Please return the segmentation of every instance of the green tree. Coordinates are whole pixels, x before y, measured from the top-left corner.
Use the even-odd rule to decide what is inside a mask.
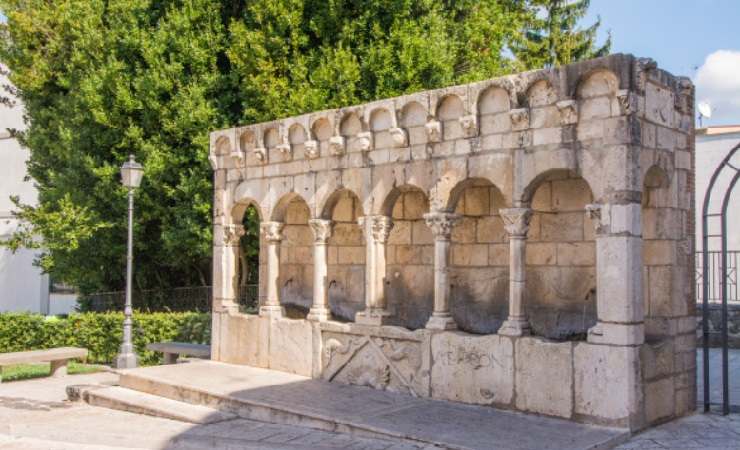
[[[0,0],[0,9],[8,21],[0,26],[0,58],[11,71],[10,77],[24,103],[29,127],[17,136],[32,153],[27,167],[39,190],[38,206],[17,204],[17,214],[27,225],[4,244],[14,247],[34,246],[43,250],[38,263],[56,279],[79,287],[84,292],[122,287],[125,262],[126,192],[119,182],[118,169],[130,152],[145,166],[144,182],[137,192],[135,240],[136,264],[135,285],[141,289],[210,283],[211,221],[211,172],[207,160],[209,130],[359,102],[503,74],[515,67],[505,51],[524,24],[527,11],[519,0],[252,0],[248,1],[190,0]],[[255,259],[256,248],[252,238],[244,257]]]
[[[528,11],[528,18],[525,23],[525,29],[518,40],[514,41],[511,49],[518,61],[519,68],[526,70],[557,66],[571,63],[580,60],[603,56],[609,53],[611,45],[610,34],[603,45],[599,46],[596,43],[597,32],[601,24],[600,18],[592,25],[583,29],[578,28],[578,22],[586,16],[591,0],[529,0]]]

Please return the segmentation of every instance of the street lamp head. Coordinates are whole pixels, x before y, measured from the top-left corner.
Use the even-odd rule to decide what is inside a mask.
[[[121,168],[121,176],[123,185],[130,189],[139,187],[143,176],[143,166],[135,161],[133,155],[129,155],[129,160],[124,163]]]

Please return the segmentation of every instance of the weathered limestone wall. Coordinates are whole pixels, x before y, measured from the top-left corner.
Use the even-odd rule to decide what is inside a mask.
[[[557,68],[531,72],[211,133],[211,161],[214,168],[214,359],[255,365],[417,395],[491,405],[591,422],[639,428],[688,413],[695,405],[693,242],[693,85],[658,69],[652,60],[615,55]],[[260,317],[248,317],[237,313],[235,291],[239,271],[236,251],[246,205],[257,207],[261,218]],[[288,304],[311,308],[304,320],[285,319]]]

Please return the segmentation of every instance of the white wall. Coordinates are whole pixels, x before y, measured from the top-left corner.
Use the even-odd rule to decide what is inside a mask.
[[[696,204],[696,238],[697,250],[702,250],[702,210],[705,193],[712,175],[721,162],[731,149],[740,143],[740,130],[734,132],[710,135],[696,134],[696,190],[695,194]],[[740,250],[740,182],[738,182],[730,199],[727,218],[728,250]],[[734,175],[734,171],[725,169],[724,176],[718,178],[710,203],[710,213],[720,212],[722,199],[731,177]],[[709,218],[709,234],[719,234],[720,226],[719,218]],[[709,250],[720,250],[720,240],[717,238],[709,238]],[[731,160],[734,166],[740,168],[740,149]]]
[[[49,278],[33,265],[37,252],[27,249],[21,249],[14,254],[5,247],[0,247],[0,312],[9,311],[28,311],[48,314],[51,308],[52,312],[65,313],[70,311],[70,301],[60,301],[50,307]],[[22,202],[31,204],[37,202],[37,194],[32,181],[25,181],[26,171],[25,163],[28,158],[28,151],[9,135],[7,128],[24,129],[23,110],[19,102],[11,108],[0,103],[0,240],[8,238],[20,225],[11,213],[14,207],[10,199],[13,194],[19,196]],[[5,85],[8,81],[5,76],[0,75],[0,85]],[[7,95],[4,91],[2,95]]]

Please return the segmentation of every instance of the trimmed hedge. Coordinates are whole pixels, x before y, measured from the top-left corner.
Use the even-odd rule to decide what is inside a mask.
[[[104,313],[80,313],[72,314],[67,317],[46,317],[42,315],[25,313],[0,313],[0,353],[70,346],[84,347],[89,350],[88,361],[92,363],[111,363],[118,352],[122,337],[123,312],[108,312]],[[162,355],[146,350],[146,344],[153,342],[168,341],[188,342],[205,344],[210,343],[211,315],[206,313],[188,312],[163,312],[159,313],[134,313],[133,324],[134,343],[142,365],[158,364]]]

